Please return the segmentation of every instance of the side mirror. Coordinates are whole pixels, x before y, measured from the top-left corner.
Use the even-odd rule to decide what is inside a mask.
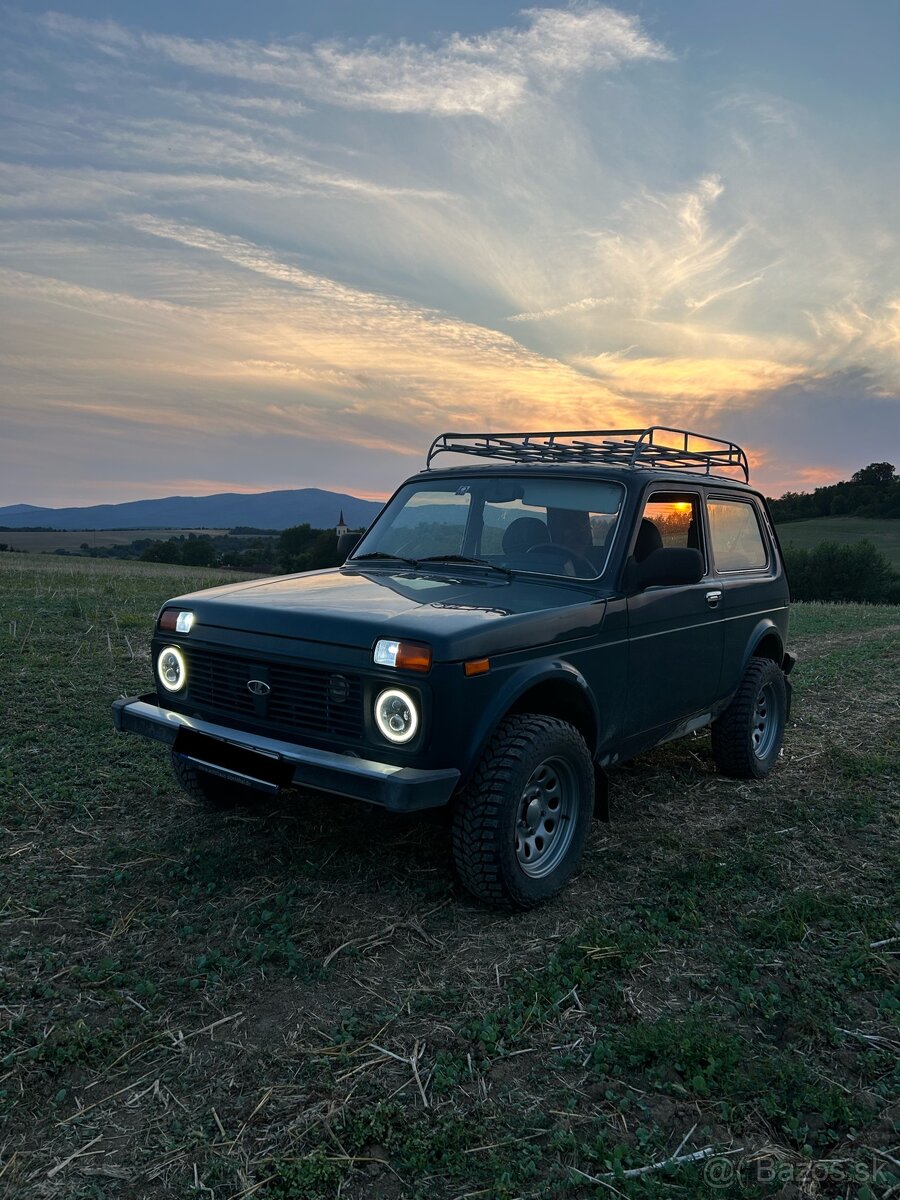
[[[349,555],[357,545],[361,539],[361,533],[346,532],[339,535],[337,541],[337,551],[340,563],[344,563]]]
[[[704,559],[700,551],[692,548],[664,547],[653,551],[640,563],[631,560],[628,569],[628,581],[630,590],[641,591],[652,586],[667,586],[686,585],[698,583],[704,576]]]

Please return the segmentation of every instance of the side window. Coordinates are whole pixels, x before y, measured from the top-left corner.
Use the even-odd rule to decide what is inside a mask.
[[[723,572],[764,569],[768,562],[768,555],[761,531],[755,506],[749,501],[718,498],[708,500],[709,523],[713,557],[717,569]]]
[[[645,504],[633,552],[636,561],[641,562],[654,550],[664,547],[691,548],[703,552],[703,542],[700,497],[695,493],[664,492],[652,494]]]

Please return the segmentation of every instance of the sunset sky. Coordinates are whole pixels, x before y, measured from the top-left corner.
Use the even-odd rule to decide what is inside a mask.
[[[872,461],[900,457],[900,3],[882,0],[679,0],[523,8],[493,0],[366,2],[60,0],[54,11],[35,4],[4,6],[0,269],[0,504],[87,504],[165,495],[314,486],[380,496],[420,464],[429,440],[444,429],[592,428],[663,422],[735,438],[749,448],[755,480],[771,494],[835,480]]]

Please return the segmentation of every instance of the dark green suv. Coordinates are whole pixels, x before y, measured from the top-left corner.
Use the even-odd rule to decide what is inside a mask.
[[[453,858],[461,880],[474,895],[495,906],[529,907],[558,892],[578,865],[608,766],[710,724],[718,770],[733,777],[762,779],[779,757],[789,705],[788,586],[777,539],[762,496],[749,487],[747,457],[738,445],[682,431],[656,428],[575,433],[444,434],[431,445],[426,469],[403,483],[339,568],[219,587],[174,599],[161,608],[153,641],[155,692],[113,704],[116,727],[168,743],[177,779],[191,796],[218,806],[300,785],[401,811],[453,805]],[[432,467],[443,453],[462,465]]]

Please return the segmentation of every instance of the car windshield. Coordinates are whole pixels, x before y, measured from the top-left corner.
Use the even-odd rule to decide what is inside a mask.
[[[403,561],[428,562],[430,569],[444,562],[455,567],[467,561],[483,569],[491,567],[509,571],[580,578],[596,578],[605,570],[625,491],[619,483],[542,476],[506,475],[413,481],[401,488],[352,555],[349,563]]]

